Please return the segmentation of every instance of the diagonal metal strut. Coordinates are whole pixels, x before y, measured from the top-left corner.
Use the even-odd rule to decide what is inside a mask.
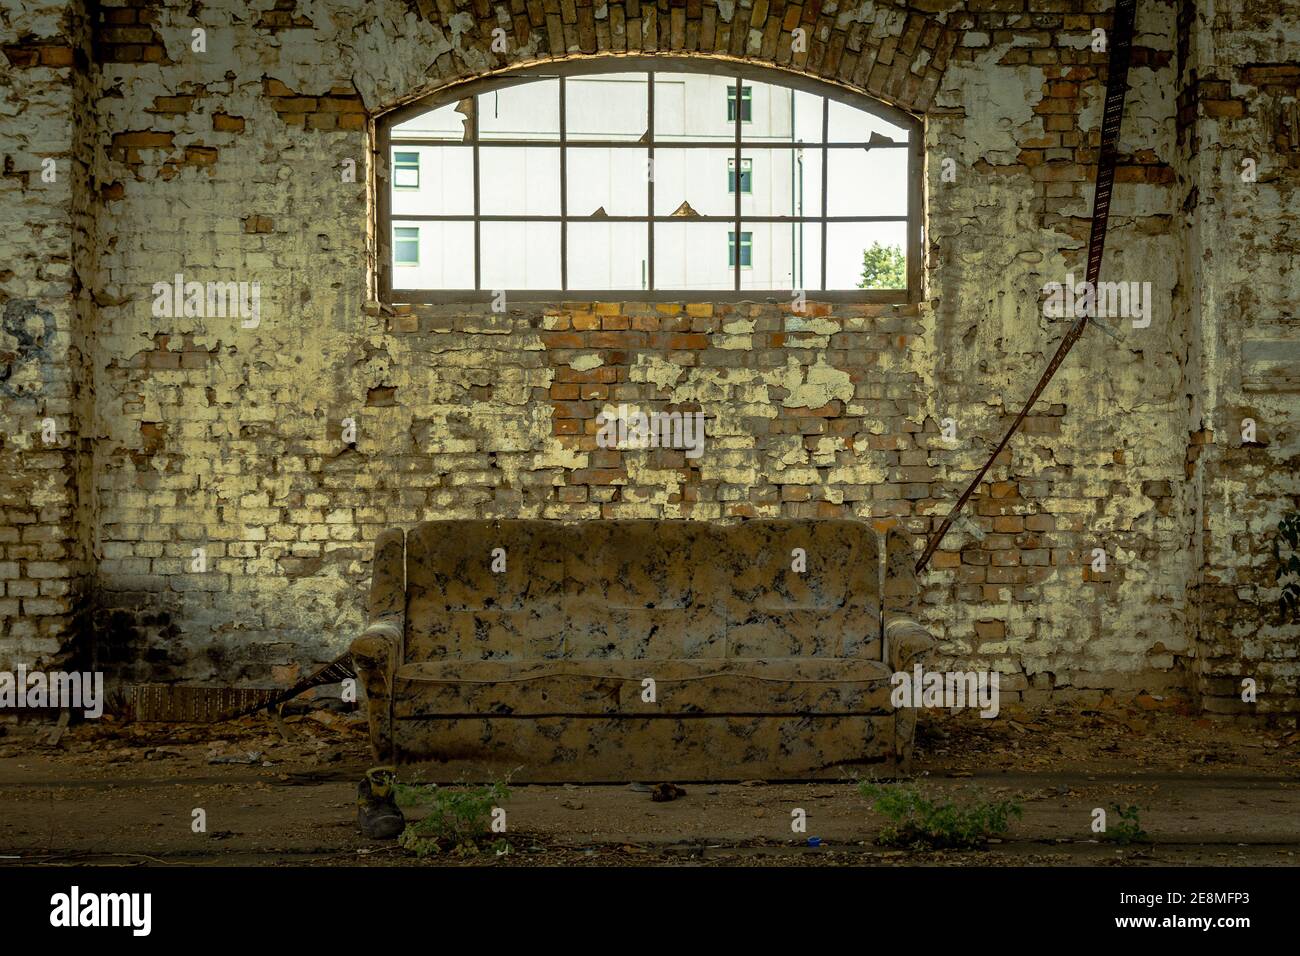
[[[1118,137],[1123,113],[1131,53],[1136,0],[1117,0],[1110,34],[1109,63],[1086,272],[1086,280],[1095,290],[1101,264],[1115,173]],[[978,487],[994,461],[1010,441],[1088,324],[1088,315],[1079,317],[1067,333],[1022,409],[982,468],[970,483],[937,530],[933,533],[915,567],[917,574],[923,570],[961,510]]]

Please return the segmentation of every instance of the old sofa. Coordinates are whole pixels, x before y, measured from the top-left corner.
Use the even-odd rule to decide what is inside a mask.
[[[602,520],[574,523],[533,520],[454,520],[383,532],[376,543],[367,630],[352,643],[353,658],[366,693],[372,748],[380,761],[421,762],[429,779],[599,782],[833,778],[899,770],[910,758],[916,712],[891,708],[889,675],[910,668],[935,642],[909,615],[918,592],[906,536],[891,531],[882,563],[876,530],[854,520],[751,520],[731,526],[680,520]],[[803,554],[806,570],[793,570]]]

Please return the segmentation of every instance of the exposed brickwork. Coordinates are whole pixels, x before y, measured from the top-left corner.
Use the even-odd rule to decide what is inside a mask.
[[[74,106],[86,94],[72,68],[80,52],[76,38],[83,28],[79,5],[32,3],[0,14],[0,46],[8,65],[0,84],[0,148],[3,152],[0,200],[6,227],[0,231],[0,660],[51,661],[63,660],[85,625],[79,616],[87,580],[89,472],[83,429],[86,337],[74,241],[85,225],[85,119]]]
[[[203,4],[108,1],[91,8],[56,1],[0,23],[9,97],[40,104],[41,115],[2,112],[7,257],[0,261],[0,304],[21,318],[22,336],[6,325],[0,367],[23,392],[1,407],[0,659],[39,657],[73,634],[79,585],[93,578],[93,649],[117,677],[263,679],[333,655],[357,632],[372,540],[384,527],[438,517],[674,517],[726,521],[761,515],[852,515],[901,524],[917,541],[938,522],[1016,409],[1067,326],[1043,318],[1039,289],[1083,268],[1107,56],[1091,49],[1092,31],[1109,27],[1110,0],[1004,0],[649,2],[390,0],[262,3],[242,19]],[[933,561],[922,611],[950,660],[1002,669],[1005,689],[1028,704],[1111,693],[1201,691],[1215,712],[1234,712],[1233,683],[1249,673],[1268,680],[1256,712],[1294,714],[1296,628],[1271,618],[1268,535],[1295,489],[1295,391],[1252,342],[1279,340],[1295,298],[1284,219],[1298,176],[1295,44],[1237,2],[1217,3],[1214,22],[1191,2],[1142,5],[1103,278],[1152,283],[1153,324],[1118,341],[1089,332]],[[721,56],[819,77],[926,117],[926,296],[909,309],[812,306],[802,317],[775,303],[560,303],[390,309],[371,304],[372,223],[366,190],[372,116],[470,77],[555,59],[630,53]],[[649,410],[702,410],[711,421],[706,455],[605,450],[594,443],[595,414],[622,401]],[[260,281],[262,320],[152,314],[154,282]],[[1258,191],[1243,195],[1230,175],[1247,152],[1260,158]],[[76,177],[40,183],[43,155],[75,163]],[[43,449],[39,422],[66,415],[57,450]],[[1244,415],[1260,421],[1261,443],[1234,446]],[[191,30],[202,27],[209,53],[191,51]],[[207,572],[190,571],[196,547],[206,548]],[[1109,556],[1105,572],[1091,570],[1093,548]]]
[[[1272,543],[1281,514],[1300,507],[1300,370],[1294,357],[1297,288],[1290,265],[1300,250],[1293,223],[1300,182],[1300,142],[1293,117],[1300,72],[1295,5],[1262,14],[1247,3],[1229,1],[1209,10],[1187,2],[1179,13],[1179,49],[1185,51],[1179,74],[1179,206],[1184,227],[1202,249],[1180,278],[1198,335],[1191,354],[1204,387],[1189,401],[1187,480],[1197,491],[1191,511],[1189,547],[1202,561],[1192,592],[1198,648],[1197,685],[1204,707],[1212,713],[1246,716],[1262,712],[1293,720],[1300,709],[1300,667],[1296,624],[1280,617]],[[1242,680],[1255,680],[1260,694],[1257,704],[1242,701]],[[1248,418],[1256,424],[1255,441],[1247,441],[1242,426]]]
[[[124,3],[103,5],[93,26],[93,47],[97,61],[104,63],[140,63],[171,64],[163,39],[158,30],[160,11],[160,5],[152,0],[129,0]]]

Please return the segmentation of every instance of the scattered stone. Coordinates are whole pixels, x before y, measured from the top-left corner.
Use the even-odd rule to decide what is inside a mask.
[[[263,755],[261,751],[249,751],[242,754],[228,755],[210,755],[208,759],[208,764],[226,764],[249,765],[260,763]]]
[[[662,783],[653,789],[652,794],[652,802],[666,802],[678,799],[686,795],[686,790],[671,783]]]

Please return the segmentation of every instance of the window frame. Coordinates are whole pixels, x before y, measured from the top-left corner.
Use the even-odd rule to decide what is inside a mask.
[[[655,72],[687,72],[726,77],[743,90],[745,81],[773,84],[823,97],[823,142],[808,147],[822,152],[821,215],[802,216],[802,221],[822,230],[821,285],[825,284],[827,222],[906,221],[907,288],[896,290],[801,290],[809,300],[827,302],[909,304],[923,299],[924,223],[924,117],[831,82],[780,69],[706,57],[620,55],[540,64],[456,83],[375,116],[373,125],[371,179],[375,197],[376,281],[378,298],[385,304],[449,304],[490,302],[495,289],[407,289],[393,286],[392,247],[393,221],[389,161],[394,143],[420,145],[419,140],[392,137],[392,128],[423,113],[498,89],[536,80],[613,73],[648,73],[651,136],[647,144],[649,158],[654,158],[653,118]],[[906,216],[827,216],[829,149],[866,144],[827,143],[831,98],[908,130],[907,143],[884,148],[906,148],[908,192]],[[672,302],[782,302],[799,290],[740,288],[740,269],[734,269],[734,289],[508,289],[511,302],[611,301]],[[610,216],[597,220],[565,214],[564,201],[569,143],[564,134],[564,92],[560,92],[561,138],[529,145],[560,147],[561,215],[484,217],[478,211],[479,163],[474,164],[475,213],[469,217],[425,216],[429,219],[472,219],[477,250],[480,223],[490,218],[569,222],[599,221],[672,222],[675,217],[654,215],[652,184],[647,216]],[[736,191],[734,217],[700,217],[697,221],[724,221],[740,232],[742,222],[798,222],[799,217],[741,215],[741,192]],[[475,139],[439,140],[438,145],[458,144],[478,151],[481,145],[500,145],[502,141]],[[752,144],[743,144],[742,122],[738,117],[733,145],[736,160]],[[561,282],[567,285],[567,230],[561,228]],[[697,144],[666,140],[664,148],[719,148],[718,141]],[[481,264],[476,253],[475,284],[480,286]],[[647,250],[653,276],[654,245],[651,239]]]
[[[419,226],[390,226],[391,232],[396,233],[400,228],[415,232],[414,236],[405,236],[393,239],[393,245],[394,251],[400,243],[415,243],[415,260],[410,262],[393,260],[394,266],[402,268],[419,267],[420,263],[420,250],[421,238]]]
[[[753,195],[753,175],[752,158],[742,158],[740,162],[740,173],[738,182],[736,175],[736,161],[734,157],[729,157],[727,161],[728,194],[735,193],[738,184],[743,195]]]
[[[739,109],[742,123],[752,123],[752,95],[753,89],[752,85],[746,85],[742,83],[738,85],[739,93],[736,86],[729,88],[727,96],[727,122],[735,122],[736,103],[740,104]]]
[[[420,154],[419,149],[408,151],[402,153],[414,156],[415,160],[414,164],[394,161],[393,166],[394,177],[393,188],[404,190],[419,190],[421,186],[420,180],[421,169]],[[396,174],[399,169],[414,170],[415,174],[415,183],[411,185],[403,185],[396,182]]]
[[[740,258],[739,269],[753,269],[753,231],[739,231],[739,243],[736,242],[736,231],[728,231],[728,245],[729,267],[734,269],[736,265],[736,257]]]

